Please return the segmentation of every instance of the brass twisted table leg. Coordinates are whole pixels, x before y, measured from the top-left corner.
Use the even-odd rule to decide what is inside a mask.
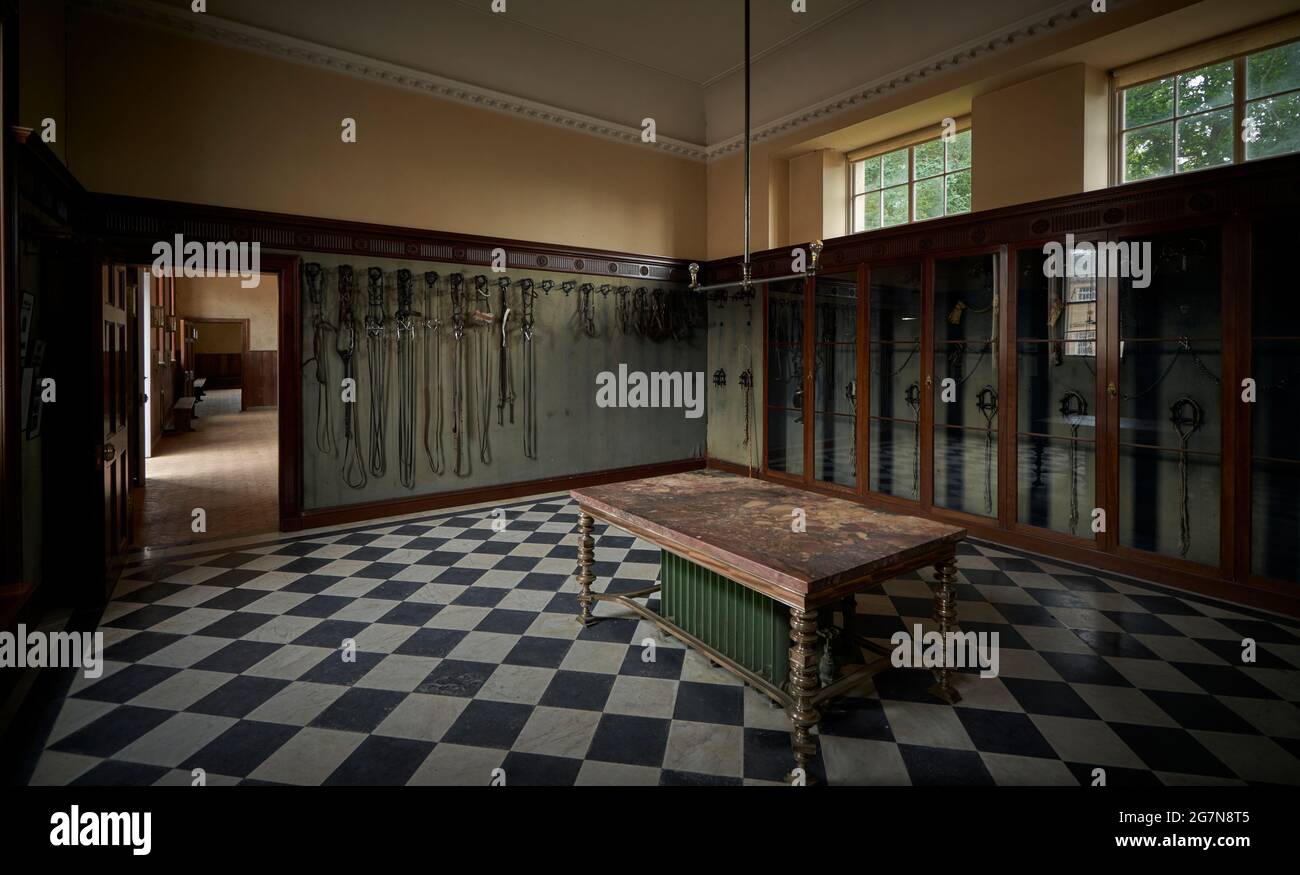
[[[580,511],[579,516],[579,530],[580,534],[578,554],[578,573],[577,578],[581,588],[579,599],[581,610],[577,619],[584,627],[594,622],[592,607],[595,599],[590,588],[595,578],[592,570],[594,553],[594,540],[592,536],[594,521],[591,515]]]
[[[956,631],[957,619],[955,585],[957,579],[955,558],[942,561],[935,565],[936,579],[939,585],[935,595],[935,612],[934,617],[946,642],[948,633]],[[945,665],[935,671],[937,682],[928,692],[949,704],[954,704],[962,699],[951,683],[952,668]]]
[[[817,612],[791,608],[791,622],[790,635],[792,643],[789,654],[790,676],[788,689],[793,700],[788,713],[794,725],[793,751],[796,767],[803,770],[806,783],[810,783],[809,766],[818,751],[811,730],[819,723],[820,713],[812,700],[819,688],[817,639]]]

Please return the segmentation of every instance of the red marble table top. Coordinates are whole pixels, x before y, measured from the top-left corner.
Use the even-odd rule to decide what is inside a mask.
[[[757,479],[705,470],[572,490],[571,494],[580,507],[612,523],[643,532],[672,552],[693,551],[779,588],[805,595],[904,565],[966,537],[965,529],[911,516],[875,511],[850,501]],[[793,512],[797,507],[806,513],[806,532],[792,531]]]

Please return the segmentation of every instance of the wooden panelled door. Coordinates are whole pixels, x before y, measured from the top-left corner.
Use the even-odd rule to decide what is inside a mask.
[[[99,332],[102,391],[102,422],[103,438],[101,443],[103,504],[104,558],[106,573],[105,586],[111,588],[115,578],[115,569],[130,540],[132,527],[130,493],[130,440],[136,390],[129,356],[134,346],[129,340],[128,266],[115,264],[103,264],[100,269],[101,309]]]

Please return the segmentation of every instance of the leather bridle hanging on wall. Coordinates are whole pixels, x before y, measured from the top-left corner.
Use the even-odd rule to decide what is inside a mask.
[[[353,303],[355,291],[355,277],[351,265],[340,265],[338,269],[339,313],[337,325],[336,348],[342,362],[344,381],[350,389],[352,401],[345,400],[343,404],[344,436],[342,477],[346,485],[357,490],[366,485],[367,476],[360,446],[356,406],[356,352],[359,327]]]
[[[452,336],[454,344],[452,358],[453,387],[452,392],[452,438],[455,475],[463,477],[471,472],[465,438],[468,426],[467,404],[468,372],[466,357],[467,301],[468,294],[462,273],[452,273],[449,279],[452,304]]]
[[[538,458],[537,435],[536,350],[534,343],[534,311],[537,294],[534,290],[534,282],[530,279],[525,279],[520,282],[521,294],[521,335],[523,347],[523,374],[522,378],[523,408],[524,454],[526,458],[534,459]]]
[[[331,405],[330,401],[333,391],[329,384],[328,358],[324,355],[326,332],[337,331],[336,327],[325,319],[325,273],[320,262],[308,262],[303,265],[303,276],[312,310],[312,357],[304,365],[315,362],[315,376],[317,384],[317,409],[315,443],[319,453],[333,457],[337,455],[337,448],[332,427]]]
[[[441,353],[441,322],[437,289],[439,278],[438,272],[430,271],[424,274],[423,326],[424,348],[423,352],[424,398],[423,443],[427,461],[431,472],[436,475],[442,475],[446,468],[443,440],[443,395]]]
[[[388,354],[387,311],[383,270],[372,266],[368,271],[368,297],[365,327],[367,344],[370,418],[369,422],[370,456],[370,474],[381,478],[386,472],[386,445]]]
[[[514,379],[509,341],[509,320],[512,313],[508,303],[508,294],[512,281],[507,277],[498,277],[499,296],[501,313],[500,340],[498,371],[499,382],[497,408],[499,426],[506,425],[505,410],[509,407],[509,423],[514,424],[514,406],[515,400]]]
[[[490,306],[490,293],[487,287],[487,277],[481,274],[474,277],[476,307],[472,315],[474,321],[471,327],[482,329],[478,333],[478,365],[476,375],[476,425],[479,443],[479,455],[481,463],[490,464],[492,457],[489,432],[491,419],[492,397],[492,361],[493,339],[487,328],[496,320]]]
[[[423,315],[413,310],[414,278],[410,270],[400,269],[395,273],[397,306],[394,316],[394,326],[396,335],[398,386],[398,461],[399,479],[402,485],[409,489],[415,486],[415,459],[416,375],[414,347],[415,339],[415,317]]]
[[[495,400],[499,428],[515,424],[515,403],[521,400],[524,458],[539,457],[539,395],[536,304],[540,291],[548,294],[558,286],[567,297],[577,290],[579,328],[583,336],[598,337],[595,291],[607,300],[612,292],[620,329],[650,341],[687,340],[694,326],[694,311],[679,290],[636,288],[528,278],[519,280],[520,303],[511,307],[511,278],[497,276],[499,313],[494,313],[488,275],[475,275],[470,284],[462,272],[446,275],[450,300],[451,460],[444,448],[443,320],[437,271],[424,272],[421,310],[415,310],[415,274],[405,267],[392,271],[396,308],[389,312],[385,269],[377,266],[367,268],[368,288],[364,318],[357,318],[356,275],[351,265],[338,266],[339,300],[337,326],[325,320],[327,272],[314,261],[303,266],[305,293],[313,308],[311,323],[315,355],[303,367],[316,360],[318,386],[316,450],[325,455],[337,455],[339,446],[330,427],[329,368],[321,356],[328,330],[337,332],[336,347],[348,387],[343,414],[343,480],[356,490],[387,474],[387,438],[390,359],[395,358],[397,378],[397,478],[407,490],[416,487],[418,399],[423,398],[422,446],[431,474],[442,475],[450,468],[460,478],[472,474],[469,444],[477,434],[480,463],[491,464],[491,409]],[[356,406],[358,340],[364,332],[366,340],[370,447],[363,451]],[[522,366],[515,361],[512,336],[520,337]],[[522,367],[521,395],[516,396],[516,369]],[[470,342],[466,332],[477,332],[477,342]],[[511,316],[519,325],[518,332],[511,332]]]
[[[581,327],[584,334],[589,337],[595,337],[597,333],[594,304],[592,297],[594,286],[589,283],[583,283],[579,289],[580,294],[579,303],[580,310],[579,314]]]

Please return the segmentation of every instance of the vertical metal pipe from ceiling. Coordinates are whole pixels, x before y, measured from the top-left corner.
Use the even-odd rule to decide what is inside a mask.
[[[742,279],[743,287],[747,288],[751,277],[751,175],[750,170],[751,92],[750,69],[751,65],[750,24],[750,0],[744,0],[744,99],[745,103],[744,122],[744,156],[743,160],[744,188],[744,259],[742,269]]]

